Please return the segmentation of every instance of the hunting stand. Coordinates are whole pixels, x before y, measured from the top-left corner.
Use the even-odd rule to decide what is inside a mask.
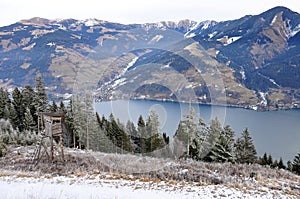
[[[60,112],[43,112],[38,114],[38,129],[39,133],[41,136],[40,140],[38,142],[34,157],[34,161],[36,165],[37,165],[45,154],[48,158],[48,162],[49,161],[55,162],[54,157],[56,155],[59,157],[56,161],[62,160],[60,161],[64,162],[64,158],[63,143],[62,144],[63,136],[63,126],[64,113]],[[56,149],[56,153],[55,152]]]

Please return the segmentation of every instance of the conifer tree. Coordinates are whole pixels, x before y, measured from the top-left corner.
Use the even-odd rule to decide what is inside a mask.
[[[278,168],[281,169],[286,169],[286,167],[283,162],[282,158],[280,156],[280,159],[278,163]]]
[[[36,126],[35,128],[37,128],[37,119],[38,119],[37,116],[35,104],[35,93],[32,87],[28,85],[26,85],[22,92],[23,100],[25,111],[28,107],[33,118],[34,125]]]
[[[141,114],[138,119],[137,127],[138,133],[137,141],[138,147],[136,152],[139,153],[146,153],[147,150],[145,149],[147,148],[146,143],[147,136],[146,131],[146,125],[144,120]]]
[[[52,104],[50,107],[50,111],[53,112],[57,112],[58,110],[58,108],[55,101],[53,99]]]
[[[16,87],[13,92],[12,95],[13,100],[12,103],[16,112],[17,116],[15,121],[14,121],[16,125],[19,129],[21,131],[23,131],[24,127],[24,121],[25,109],[23,101],[23,97],[22,94],[18,88]]]
[[[291,161],[288,161],[287,164],[287,170],[292,172],[293,170],[293,166]]]
[[[151,152],[160,148],[163,144],[163,139],[159,131],[159,118],[156,112],[152,110],[151,109],[149,116],[147,120],[146,127],[147,133],[146,131],[147,136],[146,143],[146,150],[147,152]]]
[[[271,166],[273,168],[277,168],[278,166],[278,161],[276,159]]]
[[[7,120],[10,118],[10,105],[12,104],[6,104],[4,108],[3,118]]]
[[[8,91],[3,90],[3,88],[0,88],[0,118],[8,119],[8,117],[7,113],[5,113],[9,107],[11,102],[10,100]]]
[[[103,128],[103,124],[101,119],[97,111],[96,114],[96,119],[98,124],[100,128]]]
[[[48,102],[49,102],[44,83],[44,79],[43,81],[41,74],[39,72],[36,74],[36,78],[35,93],[36,91],[35,98],[35,105],[37,112],[37,113],[42,112],[44,112],[48,110]]]
[[[62,100],[61,99],[59,107],[59,111],[64,112],[65,114],[66,110],[65,105],[64,104]]]
[[[163,133],[163,138],[166,145],[168,145],[170,141],[169,135],[168,137],[166,133]]]
[[[255,147],[253,143],[252,137],[251,137],[249,132],[247,128],[242,132],[242,133],[241,137],[238,138],[235,144],[235,151],[236,159],[238,163],[255,163],[257,158],[257,153]]]
[[[14,129],[16,129],[18,126],[18,122],[17,124],[18,120],[18,115],[14,105],[12,103],[9,108],[9,114],[10,112],[9,117],[9,119]]]
[[[294,158],[292,165],[292,171],[297,174],[300,175],[300,151]]]
[[[175,134],[175,138],[179,140],[183,145],[186,149],[182,155],[196,159],[199,155],[200,151],[200,142],[202,143],[201,137],[199,134],[196,113],[193,107],[190,107],[189,114],[185,115],[183,120],[179,122],[179,124]]]
[[[267,162],[267,166],[268,165],[272,166],[273,164],[273,159],[271,154],[269,154]]]
[[[110,124],[108,129],[107,132],[110,139],[115,146],[115,152],[119,152],[118,151],[122,153],[125,152],[130,152],[131,150],[131,145],[129,137],[124,130],[124,129],[119,126],[112,113],[110,116]]]
[[[211,150],[204,159],[204,160],[208,161],[219,162],[234,162],[234,136],[235,134],[233,130],[227,125],[222,131],[221,126],[221,125],[216,118],[214,121],[213,119],[212,125],[215,125],[210,129],[215,129],[215,131],[218,131],[219,135],[216,142],[211,149]]]
[[[259,163],[262,165],[267,165],[268,163],[268,157],[266,151],[264,154],[260,159]]]
[[[36,130],[35,122],[34,121],[30,110],[28,106],[25,111],[24,122],[25,130],[29,130],[31,131]]]

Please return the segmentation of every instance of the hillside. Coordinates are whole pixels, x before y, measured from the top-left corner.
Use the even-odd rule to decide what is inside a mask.
[[[1,193],[8,198],[17,197],[21,190],[25,197],[53,198],[70,197],[74,198],[91,197],[96,198],[100,197],[137,198],[142,194],[146,197],[157,198],[191,198],[195,197],[208,198],[218,198],[222,197],[231,198],[296,198],[300,196],[299,177],[285,170],[272,169],[257,165],[244,165],[225,163],[226,164],[214,163],[207,163],[190,160],[179,160],[163,159],[130,155],[114,154],[107,154],[99,152],[85,151],[70,149],[65,149],[66,155],[66,162],[63,164],[59,162],[50,163],[44,160],[37,165],[32,164],[32,160],[34,147],[26,147],[10,146],[8,155],[4,157],[0,158],[1,169],[0,174]],[[19,188],[17,192],[13,191],[16,187]]]
[[[238,106],[264,110],[272,109],[295,108],[300,107],[300,86],[299,81],[300,69],[300,53],[299,49],[300,25],[300,15],[284,7],[275,7],[259,15],[252,16],[248,15],[237,20],[219,22],[213,21],[198,22],[187,20],[176,22],[165,22],[141,24],[119,24],[95,19],[81,20],[70,19],[56,20],[37,18],[23,20],[11,25],[0,28],[0,85],[10,89],[14,86],[23,87],[27,84],[32,84],[37,71],[41,72],[49,91],[54,98],[69,97],[69,93],[75,93],[87,90],[92,92],[97,90],[96,94],[99,99],[104,100],[127,98],[137,98],[160,99],[197,102],[201,103]]]

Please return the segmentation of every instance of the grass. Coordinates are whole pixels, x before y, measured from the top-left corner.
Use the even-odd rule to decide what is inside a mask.
[[[25,158],[34,147],[18,147],[8,146],[8,155],[4,157],[0,158],[0,166],[1,168],[0,177],[11,176],[10,171],[17,171],[16,177],[25,178],[35,177],[41,175],[49,179],[55,176],[65,176],[74,179],[81,178],[89,180],[101,179],[106,180],[126,180],[133,183],[138,182],[149,184],[149,186],[164,187],[176,186],[178,188],[183,188],[191,185],[196,186],[218,185],[248,192],[266,192],[265,189],[272,190],[276,192],[295,196],[300,194],[300,190],[297,188],[300,181],[300,177],[288,171],[284,170],[273,169],[259,165],[255,165],[223,163],[214,163],[198,162],[190,159],[184,160],[177,160],[137,156],[128,154],[124,155],[118,154],[108,154],[99,152],[87,151],[84,152],[73,149],[65,149],[66,157],[65,164],[59,163],[49,163],[45,158],[35,167],[29,158]],[[18,150],[21,155],[22,159],[13,151]],[[142,188],[137,185],[136,189]],[[181,172],[186,169],[188,172]]]

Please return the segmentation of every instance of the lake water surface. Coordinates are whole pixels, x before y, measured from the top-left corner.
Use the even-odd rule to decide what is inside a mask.
[[[229,124],[235,131],[237,136],[247,127],[252,135],[257,151],[260,156],[265,152],[272,154],[274,160],[282,157],[284,161],[293,160],[294,156],[300,151],[300,110],[271,111],[261,112],[240,108],[192,104],[198,115],[208,123],[213,118],[218,117],[223,125]],[[112,112],[116,118],[119,118],[122,123],[126,124],[127,120],[132,120],[136,125],[139,115],[142,115],[146,121],[147,116],[152,109],[158,113],[161,123],[161,131],[166,132],[169,136],[173,136],[182,117],[189,112],[189,104],[185,103],[144,100],[116,100],[118,101],[98,102],[95,104],[95,108],[99,115],[105,115],[107,118]]]

